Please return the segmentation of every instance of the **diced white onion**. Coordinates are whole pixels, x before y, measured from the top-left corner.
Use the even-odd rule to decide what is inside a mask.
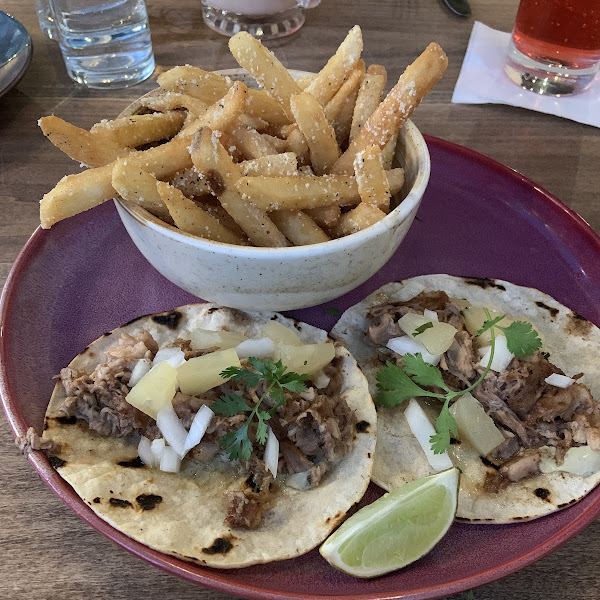
[[[159,349],[154,358],[153,363],[153,367],[162,362],[167,362],[176,369],[185,362],[185,355],[183,351],[179,348],[173,347],[168,347]]]
[[[491,369],[498,372],[504,371],[515,356],[508,350],[506,337],[498,334],[495,339],[495,346],[494,357],[491,365]],[[479,352],[482,357],[479,364],[484,367],[486,367],[489,361],[491,350],[491,346],[487,346],[479,349]]]
[[[438,454],[434,454],[431,448],[430,437],[436,434],[435,428],[429,420],[426,414],[419,404],[415,399],[411,399],[405,411],[405,416],[409,426],[424,452],[428,461],[433,469],[437,472],[445,470],[454,467],[447,453]]]
[[[264,453],[264,460],[267,467],[272,473],[274,478],[276,478],[277,474],[279,455],[279,442],[270,426],[267,425],[268,435]]]
[[[177,473],[180,469],[181,462],[181,458],[177,452],[170,446],[165,446],[163,450],[159,468],[161,471]]]
[[[437,312],[432,310],[426,309],[424,309],[424,316],[427,318],[437,322],[439,320]]]
[[[199,444],[202,439],[211,420],[215,413],[207,406],[203,404],[196,414],[193,420],[186,438],[184,446],[184,455],[192,448]]]
[[[327,387],[332,378],[326,375],[323,371],[319,371],[311,376],[311,380],[317,389],[321,390]]]
[[[155,466],[159,466],[162,458],[163,451],[165,447],[165,442],[164,438],[157,438],[152,441],[150,447],[151,452],[153,457]]]
[[[600,470],[600,451],[593,450],[587,445],[584,446],[572,447],[565,453],[563,465],[557,466],[554,458],[547,455],[543,455],[539,466],[541,473],[548,473],[556,471],[568,472],[583,477],[587,477]]]
[[[424,362],[431,364],[435,366],[440,362],[441,355],[432,355],[427,350],[420,342],[409,336],[400,336],[402,337],[392,338],[387,342],[387,347],[397,354],[402,355],[409,353],[412,354],[421,353]]]
[[[275,350],[275,344],[271,339],[267,337],[255,339],[250,339],[242,342],[236,346],[236,351],[240,359],[251,357],[263,358],[272,357]]]
[[[172,403],[168,403],[158,411],[156,421],[158,427],[167,442],[177,453],[182,459],[186,453],[184,449],[187,436],[187,432],[174,410]]]
[[[556,387],[563,388],[567,388],[575,382],[575,380],[567,376],[556,373],[554,373],[543,380],[547,383]]]
[[[148,373],[151,367],[151,362],[147,359],[139,359],[136,363],[132,371],[128,385],[131,388],[139,382],[142,377]]]
[[[302,491],[307,490],[309,487],[308,479],[309,471],[305,471],[303,472],[295,473],[288,476],[285,481],[286,485],[295,489]]]
[[[151,443],[149,439],[144,436],[141,436],[140,441],[138,445],[138,454],[143,463],[151,467],[157,466],[157,463],[153,454],[151,450]]]

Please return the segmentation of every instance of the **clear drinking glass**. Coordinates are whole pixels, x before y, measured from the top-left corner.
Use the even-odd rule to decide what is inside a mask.
[[[273,39],[283,37],[296,32],[303,24],[305,20],[305,8],[311,8],[319,4],[321,0],[202,0],[202,13],[205,24],[212,29],[224,35],[231,36],[241,31],[247,31],[259,39]]]
[[[38,18],[39,24],[41,29],[50,39],[55,40],[57,36],[55,24],[49,1],[50,0],[33,0]]]
[[[581,92],[591,85],[600,67],[600,0],[521,0],[505,65],[505,71],[510,79],[524,88],[538,93],[558,96]]]
[[[50,0],[50,4],[55,21],[58,41],[61,49],[68,74],[76,81],[92,88],[127,87],[138,83],[148,78],[153,72],[155,66],[147,14],[144,0]]]

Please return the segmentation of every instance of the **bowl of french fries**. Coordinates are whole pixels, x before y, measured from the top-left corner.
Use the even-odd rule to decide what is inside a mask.
[[[86,132],[53,116],[39,120],[43,131],[55,145],[91,168],[63,180],[41,200],[42,228],[113,197],[121,219],[134,244],[159,272],[183,289],[203,299],[236,308],[281,311],[317,305],[339,297],[367,280],[394,254],[412,224],[429,179],[430,163],[426,142],[408,117],[444,71],[448,60],[440,47],[433,42],[407,69],[385,97],[386,71],[382,65],[367,65],[361,60],[362,42],[360,27],[354,27],[319,74],[287,70],[268,49],[246,32],[230,39],[230,50],[242,68],[212,73],[189,65],[172,68],[158,76],[159,88],[130,105],[117,119],[99,122]]]

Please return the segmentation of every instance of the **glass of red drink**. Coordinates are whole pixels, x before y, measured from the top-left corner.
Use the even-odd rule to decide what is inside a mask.
[[[593,83],[600,68],[600,0],[521,0],[517,14],[505,66],[505,70],[510,79],[522,87],[538,93],[558,96],[580,92],[586,89]]]

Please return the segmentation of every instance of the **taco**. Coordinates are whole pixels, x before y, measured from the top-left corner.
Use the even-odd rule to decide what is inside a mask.
[[[317,546],[345,517],[348,510],[362,498],[370,479],[376,435],[376,414],[365,378],[344,346],[331,340],[323,330],[272,313],[244,312],[209,304],[184,306],[169,312],[141,317],[97,339],[63,369],[47,410],[42,440],[29,439],[33,447],[46,449],[56,470],[100,517],[125,534],[159,551],[211,567],[231,568],[295,557]],[[187,450],[195,416],[213,406],[214,410],[201,441]],[[223,354],[231,357],[237,376],[225,379],[217,374],[218,384],[197,381],[223,371]],[[280,397],[261,374],[276,368],[275,354],[288,369],[278,371]],[[155,405],[154,389],[170,389],[168,404]],[[309,370],[307,378],[293,374],[303,368]],[[222,365],[209,366],[204,358]],[[178,392],[171,375],[176,372]],[[176,436],[183,428],[184,442]],[[156,376],[160,367],[167,375]]]
[[[452,435],[447,452],[451,462],[462,470],[457,517],[465,521],[502,523],[536,518],[572,504],[587,494],[600,482],[600,373],[598,363],[600,329],[540,291],[493,279],[463,278],[437,274],[418,277],[386,285],[346,311],[331,332],[345,342],[367,377],[374,398],[385,389],[380,372],[388,363],[401,368],[421,350],[402,351],[405,343],[412,344],[426,331],[433,332],[435,320],[454,326],[447,348],[429,362],[438,364],[445,387],[453,391],[464,390],[485,376],[470,392],[472,397],[462,403],[462,422],[451,406],[448,412],[456,417],[458,436]],[[421,444],[413,434],[405,414],[408,399],[395,407],[378,407],[378,435],[372,480],[386,490],[434,472]],[[476,335],[486,319],[506,328],[513,321],[528,322],[543,343],[541,347],[520,358],[506,352],[506,335],[503,351],[499,350],[504,330],[495,328],[496,354],[506,359],[483,376],[488,360],[481,355],[491,344],[489,332]],[[472,425],[478,410],[492,430],[485,433],[486,451],[472,440],[479,425]],[[416,400],[433,423],[444,404],[424,395]],[[413,322],[421,326],[408,337],[398,321],[408,314],[402,323]],[[453,397],[457,409],[464,395]],[[428,391],[445,392],[434,385]],[[529,326],[515,325],[521,332]]]

